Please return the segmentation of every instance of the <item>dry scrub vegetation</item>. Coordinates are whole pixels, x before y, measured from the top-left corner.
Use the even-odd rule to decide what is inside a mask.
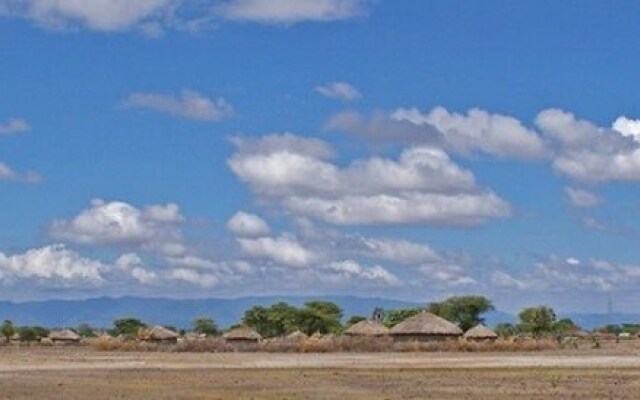
[[[317,339],[295,340],[284,338],[277,338],[263,341],[253,344],[233,344],[218,337],[199,340],[184,340],[174,344],[149,343],[136,341],[122,341],[114,339],[98,338],[91,343],[94,348],[105,351],[121,351],[144,352],[158,351],[169,352],[235,352],[239,351],[254,352],[285,353],[320,353],[343,352],[526,352],[559,349],[557,341],[544,339],[538,340],[498,340],[493,343],[485,342],[474,342],[462,340],[451,340],[440,342],[410,342],[394,343],[392,339],[388,337],[376,338],[366,337],[326,336]]]

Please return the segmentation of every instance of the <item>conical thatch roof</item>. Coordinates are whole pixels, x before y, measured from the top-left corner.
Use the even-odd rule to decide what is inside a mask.
[[[222,336],[227,340],[253,340],[257,341],[262,339],[261,335],[257,332],[251,328],[246,326],[242,326],[229,331]]]
[[[59,340],[74,341],[79,341],[81,338],[78,334],[73,331],[68,329],[63,329],[65,330],[51,331],[48,337],[52,340],[56,340],[61,341]]]
[[[459,336],[463,334],[463,331],[456,325],[444,319],[429,312],[424,311],[414,316],[409,318],[395,326],[390,330],[390,334],[400,336],[406,335],[439,336]]]
[[[142,340],[156,340],[160,341],[167,340],[173,340],[177,339],[179,335],[175,332],[171,330],[158,325],[157,325],[152,328],[143,331],[140,336]]]
[[[367,320],[363,320],[353,325],[347,329],[344,333],[345,335],[356,336],[383,336],[389,334],[389,329],[383,325],[379,323]]]
[[[479,324],[464,333],[464,338],[471,339],[495,339],[498,335],[492,330],[488,328],[482,324]]]
[[[309,337],[306,334],[298,330],[286,336],[287,339],[294,340],[298,340],[300,341],[305,340]]]

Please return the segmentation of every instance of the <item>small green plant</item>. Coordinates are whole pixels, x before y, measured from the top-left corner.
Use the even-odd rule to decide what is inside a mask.
[[[551,373],[549,376],[549,383],[552,388],[555,389],[557,388],[560,382],[561,378],[559,374],[555,373]]]

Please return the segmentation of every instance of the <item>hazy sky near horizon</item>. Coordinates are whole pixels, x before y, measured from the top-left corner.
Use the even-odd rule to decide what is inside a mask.
[[[606,310],[607,292],[612,294],[616,310],[631,311],[640,306],[637,288],[640,283],[640,108],[634,87],[640,87],[639,5],[632,2],[547,1],[301,0],[97,0],[0,0],[0,298],[17,300],[124,295],[183,297],[220,297],[269,294],[349,294],[429,301],[464,292],[490,296],[500,309],[511,311],[526,305],[547,303],[562,311]]]

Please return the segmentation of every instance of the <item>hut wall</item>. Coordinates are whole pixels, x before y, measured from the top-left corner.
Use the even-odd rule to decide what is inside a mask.
[[[497,338],[465,338],[465,340],[469,342],[484,343],[495,343],[496,339]]]
[[[393,335],[393,341],[397,343],[417,342],[422,343],[430,343],[439,342],[454,341],[459,338],[456,336],[434,335]]]
[[[237,351],[256,351],[258,348],[258,341],[251,339],[226,339],[226,342],[230,345]]]

